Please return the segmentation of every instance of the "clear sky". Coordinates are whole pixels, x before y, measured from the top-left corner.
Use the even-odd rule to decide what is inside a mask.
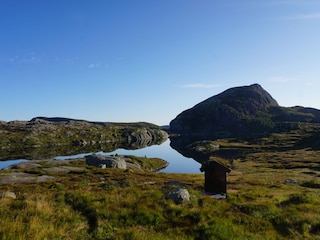
[[[283,106],[299,105],[320,108],[320,0],[45,0],[0,0],[0,75],[1,91],[0,100],[1,114],[0,119],[5,121],[18,120],[29,120],[35,116],[66,117],[96,121],[125,122],[147,121],[160,125],[167,124],[182,111],[198,103],[231,87],[258,83],[266,90]]]

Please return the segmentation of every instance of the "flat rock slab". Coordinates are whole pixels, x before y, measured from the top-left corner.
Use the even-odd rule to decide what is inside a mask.
[[[85,159],[83,158],[76,158],[72,159],[66,159],[62,160],[56,159],[51,159],[43,161],[41,162],[43,162],[50,165],[67,165],[73,162],[74,161],[83,161],[84,163]]]
[[[75,158],[77,159],[72,159],[58,160],[54,159],[36,160],[30,160],[26,162],[22,162],[10,165],[2,169],[2,170],[19,169],[27,169],[42,168],[42,165],[40,164],[52,165],[50,166],[63,165],[67,165],[71,163],[73,161],[85,161],[84,158]]]
[[[28,162],[23,162],[21,163],[10,165],[7,167],[2,170],[17,169],[32,169],[41,167],[41,165],[36,163]]]
[[[43,168],[43,170],[47,172],[62,173],[76,172],[80,172],[85,170],[85,168],[78,167],[64,166],[59,166],[59,167]]]
[[[13,173],[2,174],[4,175],[0,176],[0,184],[4,184],[21,183],[36,183],[40,182],[51,181],[55,179],[54,177],[46,175],[39,176],[35,174],[23,173],[17,172],[11,172]]]

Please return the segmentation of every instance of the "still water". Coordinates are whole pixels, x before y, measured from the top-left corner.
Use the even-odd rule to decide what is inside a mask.
[[[140,156],[153,157],[157,157],[166,160],[170,164],[164,169],[160,172],[177,173],[200,173],[200,169],[201,165],[192,158],[187,158],[182,155],[174,149],[170,147],[170,139],[160,145],[154,145],[141,149],[133,150],[129,150],[119,149],[111,153],[112,154],[133,155]]]
[[[192,158],[187,158],[182,155],[170,146],[170,141],[169,139],[163,143],[159,145],[154,145],[147,147],[139,149],[133,150],[128,150],[120,148],[112,152],[96,152],[99,154],[104,154],[108,155],[112,154],[127,155],[145,156],[150,158],[154,157],[159,158],[166,160],[170,164],[164,169],[160,172],[175,173],[200,173],[200,169],[201,165]],[[19,162],[28,161],[24,159],[20,159],[16,160],[0,161],[0,169]],[[86,154],[81,154],[69,156],[58,156],[54,159],[59,159],[61,160],[69,158],[76,158],[83,157],[91,153],[84,153]]]

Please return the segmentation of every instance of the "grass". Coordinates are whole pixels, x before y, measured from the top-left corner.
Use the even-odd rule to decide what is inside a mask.
[[[0,228],[0,239],[140,239],[267,239],[320,239],[320,185],[319,150],[307,148],[297,148],[297,142],[301,142],[297,136],[301,133],[292,131],[286,134],[277,134],[258,140],[239,143],[234,140],[219,140],[225,149],[231,144],[247,149],[260,151],[251,151],[233,161],[233,169],[227,177],[228,183],[228,199],[218,200],[202,194],[204,182],[204,174],[174,174],[139,171],[128,172],[117,169],[101,169],[85,166],[83,161],[70,162],[71,166],[85,167],[84,171],[65,174],[57,173],[45,173],[56,177],[57,181],[32,184],[20,184],[0,185],[0,192],[11,191],[16,193],[18,199],[0,198],[1,223]],[[167,182],[178,182],[184,185],[191,195],[190,201],[180,205],[165,199],[165,196],[177,186],[172,186]],[[153,165],[142,164],[148,159],[131,157],[146,169]],[[44,174],[39,168],[35,173]]]
[[[320,227],[320,211],[317,207],[320,203],[318,181],[313,175],[301,173],[300,169],[290,169],[288,173],[283,174],[281,169],[267,168],[249,160],[244,162],[239,161],[235,164],[235,168],[228,177],[228,198],[224,200],[216,200],[201,194],[204,179],[202,174],[172,174],[137,171],[131,174],[118,169],[99,169],[91,168],[80,174],[72,173],[60,176],[58,181],[34,184],[0,185],[0,191],[14,191],[17,195],[17,199],[0,199],[0,212],[3,223],[0,228],[0,239],[151,239],[218,239],[319,239]],[[165,195],[175,187],[165,184],[171,181],[178,181],[184,184],[192,196],[190,202],[181,205],[177,205],[171,201],[165,200]],[[300,184],[291,185],[283,183],[289,177],[299,180]]]

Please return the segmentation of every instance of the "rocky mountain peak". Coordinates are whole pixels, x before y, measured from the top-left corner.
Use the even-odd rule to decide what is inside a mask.
[[[314,121],[319,118],[320,114],[319,110],[306,111],[305,108],[287,108],[279,106],[276,100],[265,90],[258,84],[253,85],[230,88],[221,93],[207,99],[191,108],[180,113],[170,124],[170,130],[174,133],[192,135],[198,135],[211,138],[234,137],[243,137],[261,135],[271,131],[277,123],[277,121],[293,121],[293,119],[299,119],[299,121]]]
[[[272,105],[273,106],[278,106],[278,103],[273,99],[271,95],[258,84],[248,85],[250,86],[237,87],[231,88],[217,95],[216,98],[235,98],[245,100],[252,99],[265,107]]]
[[[230,88],[219,94],[207,99],[199,104],[196,105],[195,108],[199,107],[206,105],[206,106],[221,105],[227,105],[230,107],[235,108],[239,111],[249,112],[253,114],[259,110],[265,110],[271,106],[279,106],[276,100],[272,98],[272,96],[258,84],[253,84],[253,85],[238,87]]]

